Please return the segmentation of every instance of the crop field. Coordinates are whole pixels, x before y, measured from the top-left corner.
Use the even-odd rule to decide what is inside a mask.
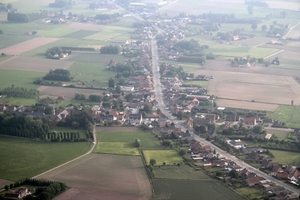
[[[269,58],[270,59],[275,59],[273,58],[278,57],[280,61],[280,59],[283,59],[290,60],[298,62],[298,66],[300,63],[300,56],[299,58],[300,51],[287,51],[283,50],[283,51]]]
[[[95,31],[85,30],[79,30],[65,35],[62,37],[69,38],[75,38],[82,39],[93,34],[95,34]]]
[[[2,51],[0,52],[10,55],[18,55],[23,53],[34,49],[39,47],[53,42],[57,40],[58,40],[58,38],[38,37],[36,38],[19,43],[8,47],[0,50]]]
[[[275,104],[262,103],[247,101],[233,100],[221,99],[217,99],[216,102],[218,106],[233,108],[237,108],[253,110],[269,111],[273,112],[274,111],[278,108],[279,105]]]
[[[0,179],[0,188],[4,188],[6,184],[7,185],[9,185],[14,182],[6,180],[4,180],[4,179]]]
[[[98,143],[96,148],[94,152],[99,153],[117,154],[134,155],[139,155],[139,152],[134,143],[137,138],[140,140],[141,144],[140,149],[162,149],[158,141],[152,133],[148,132],[144,132],[138,128],[112,127],[104,128],[106,127],[102,127],[97,129],[97,133]]]
[[[35,58],[25,57],[15,56],[11,58],[4,61],[0,63],[0,69],[4,69],[17,70],[25,71],[44,72],[49,72],[49,70],[60,69],[67,69],[74,63],[71,61],[57,60],[51,59],[47,59]]]
[[[70,34],[74,32],[76,32],[76,30],[70,29],[63,27],[59,27],[54,29],[48,30],[39,30],[38,33],[39,36],[50,37],[60,37]]]
[[[39,90],[41,95],[48,95],[56,97],[62,95],[66,98],[69,99],[74,98],[74,97],[76,93],[83,94],[88,98],[89,95],[94,94],[102,94],[103,92],[103,90],[83,89],[75,88],[58,87],[46,86],[42,86],[38,87],[38,91]],[[94,103],[97,104],[97,102]]]
[[[182,159],[175,150],[143,150],[143,153],[145,157],[147,164],[149,164],[150,159],[155,159],[156,161],[156,165],[163,165],[164,161],[166,165],[174,165],[178,163],[182,163],[183,161]]]
[[[66,28],[78,30],[93,31],[99,31],[105,28],[107,26],[103,25],[98,25],[86,23],[84,23],[74,22],[66,26]]]
[[[210,81],[185,81],[184,84],[197,86],[205,88],[208,86],[209,82]]]
[[[95,199],[104,200],[108,199],[113,200],[125,199],[123,200],[136,200],[140,199],[144,200],[148,199],[152,196],[151,187],[140,156],[123,156],[99,154],[90,154],[55,170],[38,177],[39,178],[63,182],[72,188],[55,198],[55,200],[69,199],[76,200],[93,200]]]
[[[155,179],[153,182],[156,197],[154,199],[158,200],[165,199],[180,200],[185,199],[194,200],[205,199],[209,199],[214,200],[212,199],[233,200],[244,200],[242,197],[219,182],[215,180],[204,181],[202,180],[189,180],[167,179]]]
[[[289,106],[281,105],[275,112],[267,114],[269,115],[267,116],[275,120],[279,120],[283,122],[285,122],[287,127],[296,128],[300,128],[299,119],[300,121],[300,107],[298,106]]]
[[[278,150],[268,150],[273,154],[274,158],[272,160],[275,162],[277,162],[284,165],[288,165],[299,166],[300,164],[300,156],[299,152],[282,151]]]
[[[99,52],[91,52],[87,53],[83,52],[72,52],[71,56],[70,56],[65,60],[80,62],[89,63],[93,63],[104,64],[106,67],[112,59],[114,61],[117,62],[123,62],[129,60],[129,58],[121,55],[107,54],[102,54],[98,51]]]
[[[284,130],[278,129],[269,128],[265,128],[267,134],[271,134],[277,137],[279,141],[280,140],[283,140],[288,138],[288,137],[291,132],[291,131]]]
[[[1,40],[0,47],[0,53],[3,53],[2,49],[7,47],[21,43],[32,39],[32,37],[26,36],[21,36],[9,35],[3,34],[1,35],[0,36],[0,42]]]
[[[169,178],[170,179],[175,179],[194,180],[210,180],[212,179],[201,171],[197,171],[188,165],[182,164],[184,165],[176,166],[165,166],[153,167],[154,171],[153,171],[155,178],[160,178],[165,179]]]
[[[99,32],[97,33],[84,38],[84,39],[97,40],[103,40],[105,41],[111,39],[130,39],[130,32],[134,30],[135,29],[122,27],[114,26],[107,26]]]
[[[106,69],[107,64],[100,63],[76,62],[70,67],[69,71],[70,71],[74,81],[80,81],[85,83],[85,86],[102,87],[107,87],[108,85],[108,80],[116,75],[116,72]]]
[[[13,84],[16,87],[21,87],[37,89],[38,85],[33,84],[33,81],[45,75],[45,73],[41,72],[34,72],[24,71],[12,70],[0,69],[0,90],[9,87]]]
[[[204,72],[214,76],[214,80],[210,80],[208,87],[208,94],[212,94],[216,96],[221,99],[250,101],[254,102],[276,104],[281,104],[290,105],[292,99],[295,105],[299,105],[300,101],[300,87],[296,81],[292,77],[267,75],[247,73],[216,71],[208,71],[204,70],[199,72],[203,73]]]
[[[0,136],[0,147],[1,155],[0,157],[2,161],[6,161],[0,163],[0,178],[15,181],[28,177],[32,177],[43,172],[75,158],[87,152],[90,148],[90,143],[85,142],[75,143],[53,143],[49,142],[47,143],[23,139],[15,139],[13,138]]]
[[[249,197],[250,194],[251,199],[256,198],[261,198],[262,194],[261,196],[261,189],[253,187],[240,187],[242,188],[237,188],[235,189],[237,193],[238,193],[243,196],[248,197]]]

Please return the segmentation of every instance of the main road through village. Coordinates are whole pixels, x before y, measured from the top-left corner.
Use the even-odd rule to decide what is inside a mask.
[[[160,80],[160,75],[158,62],[159,58],[158,56],[157,41],[155,40],[155,36],[154,36],[151,41],[152,51],[152,60],[153,74],[153,78],[154,90],[159,109],[163,112],[165,116],[169,118],[176,126],[181,128],[184,131],[188,130],[184,127],[185,126],[180,125],[176,119],[167,111],[163,100],[163,94],[161,85]],[[228,159],[233,161],[237,164],[243,168],[245,168],[255,173],[259,176],[264,178],[276,184],[285,188],[285,189],[290,191],[298,195],[300,195],[300,191],[298,189],[294,188],[290,185],[288,185],[268,175],[256,168],[248,164],[234,156],[224,151],[218,147],[212,144],[204,139],[193,133],[192,132],[193,137],[204,144],[209,145],[217,151],[219,155],[220,155],[227,158]]]

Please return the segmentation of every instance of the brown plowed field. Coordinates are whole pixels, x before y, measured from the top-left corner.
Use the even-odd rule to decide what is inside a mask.
[[[71,189],[55,198],[55,200],[96,200],[94,199],[101,200],[143,200],[150,199],[152,194],[151,190],[151,186],[144,168],[141,157],[135,156],[123,156],[115,155],[95,154],[91,154],[69,164],[39,177],[40,178],[50,180],[63,182],[72,187]]]
[[[3,179],[0,179],[0,188],[4,188],[6,184],[7,185],[9,185],[14,182]]]
[[[50,69],[54,70],[55,69],[67,69],[75,62],[69,61],[60,60],[46,59],[28,57],[25,57],[15,56],[11,58],[4,61],[0,63],[0,69],[22,70],[27,71],[50,72],[49,71]]]
[[[95,94],[102,95],[103,91],[101,90],[83,89],[74,88],[58,87],[45,86],[41,86],[36,90],[39,90],[41,95],[56,96],[56,97],[62,95],[66,98],[69,99],[74,98],[74,97],[76,93],[83,94],[87,97],[92,94]]]
[[[39,47],[53,42],[59,40],[59,38],[58,38],[38,37],[15,45],[13,45],[11,46],[0,50],[1,52],[9,55],[19,55],[23,53],[34,49]]]
[[[238,108],[250,110],[256,110],[269,111],[273,112],[277,109],[279,105],[273,104],[259,103],[253,102],[239,101],[233,100],[219,99],[215,102],[217,102],[217,105],[223,107]]]

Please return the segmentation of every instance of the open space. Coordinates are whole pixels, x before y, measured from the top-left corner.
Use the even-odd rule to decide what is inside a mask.
[[[13,45],[4,49],[1,49],[0,51],[3,53],[10,55],[19,55],[30,50],[32,50],[39,47],[53,42],[58,40],[58,38],[40,37],[35,38],[18,44]]]
[[[89,95],[94,94],[98,94],[98,95],[103,93],[103,90],[82,89],[76,88],[57,87],[47,86],[41,86],[37,88],[39,90],[41,95],[46,95],[56,97],[63,95],[65,98],[70,99],[74,98],[74,97],[76,93],[83,94],[88,98]],[[94,103],[97,104],[97,102]]]
[[[293,78],[284,76],[280,76],[262,75],[246,73],[224,72],[210,71],[210,75],[214,75],[214,79],[209,81],[208,90],[208,94],[214,95],[221,99],[239,100],[257,102],[261,103],[280,104],[290,105],[293,99],[295,105],[300,105],[300,89],[299,85]]]
[[[216,101],[217,105],[222,107],[237,108],[252,110],[270,111],[274,111],[277,109],[279,105],[275,104],[260,103],[256,102],[247,101],[233,100],[221,99],[217,99]]]
[[[269,115],[267,116],[275,120],[279,120],[283,122],[285,122],[286,126],[292,128],[300,128],[299,119],[300,121],[300,107],[298,106],[287,106],[281,105],[275,112],[267,114]]]
[[[286,165],[299,166],[300,164],[300,156],[299,152],[282,151],[278,150],[268,150],[273,154],[274,158],[272,160],[281,164]]]
[[[0,136],[0,144],[1,160],[6,162],[0,162],[0,178],[8,180],[17,181],[24,178],[28,177],[32,177],[66,162],[86,153],[91,147],[90,143],[86,142],[75,143],[62,143],[42,142],[24,139],[17,139],[9,137]]]
[[[1,62],[0,65],[0,69],[4,69],[19,70],[25,71],[44,72],[49,72],[49,70],[60,69],[67,69],[74,63],[71,61],[56,60],[50,59],[33,58],[27,57],[15,56]]]
[[[271,134],[277,137],[279,141],[280,140],[284,140],[288,139],[288,137],[290,134],[292,130],[289,131],[285,129],[275,128],[265,128],[265,130],[267,134]]]
[[[149,199],[152,195],[150,184],[140,156],[123,156],[99,154],[90,154],[79,159],[51,172],[44,174],[38,178],[63,182],[72,188],[54,199],[59,200],[65,199],[80,200],[92,200],[96,199],[103,200],[118,200],[122,199],[127,200],[144,200]]]
[[[164,162],[167,165],[171,165],[182,164],[183,160],[182,159],[175,150],[143,150],[143,153],[145,157],[146,163],[148,164],[150,163],[150,159],[155,159],[156,161],[156,166],[163,165]]]
[[[203,199],[210,200],[220,199],[225,200],[243,200],[244,198],[240,196],[236,193],[228,188],[217,181],[212,179],[207,181],[199,180],[190,180],[168,179],[155,179],[153,182],[156,197],[153,199],[161,200],[165,199],[180,200],[184,199],[195,200]]]
[[[158,141],[153,134],[149,132],[145,132],[138,128],[134,127],[102,127],[97,129],[97,133],[98,143],[94,152],[99,153],[117,154],[134,155],[139,155],[139,151],[135,145],[135,139],[139,139],[141,143],[141,149],[162,149]]]

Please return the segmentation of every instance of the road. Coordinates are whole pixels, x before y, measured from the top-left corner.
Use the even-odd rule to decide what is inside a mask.
[[[65,165],[70,163],[83,157],[93,152],[93,151],[97,144],[97,140],[95,126],[94,127],[93,133],[94,141],[92,143],[93,145],[91,149],[86,153],[69,161],[62,164],[47,171],[37,175],[31,178],[34,178],[32,179],[38,178],[38,177],[43,175],[47,173],[55,170]]]
[[[163,100],[163,93],[161,88],[160,77],[158,61],[159,57],[158,56],[158,52],[155,38],[152,38],[151,42],[152,48],[152,56],[153,78],[153,83],[155,87],[154,91],[155,93],[156,99],[158,102],[158,106],[161,111],[178,127],[179,127],[184,131],[188,130],[184,127],[185,126],[180,125],[170,113],[165,109],[166,107]],[[285,188],[285,189],[290,191],[298,195],[300,195],[300,191],[296,189],[291,186],[284,183],[264,173],[234,156],[224,151],[218,147],[212,144],[204,139],[199,137],[199,136],[192,133],[194,138],[204,144],[209,145],[218,152],[219,155],[222,156],[226,157],[228,159],[233,161],[243,168],[247,168],[250,172],[251,171],[255,173],[259,176],[264,178],[276,184]]]

